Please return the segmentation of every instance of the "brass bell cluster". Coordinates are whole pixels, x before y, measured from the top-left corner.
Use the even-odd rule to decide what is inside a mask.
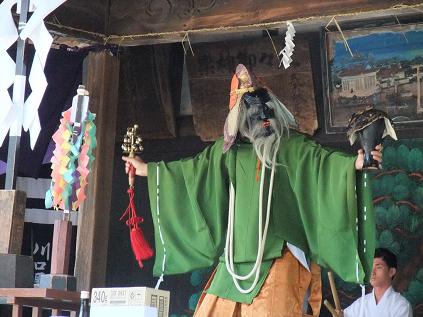
[[[125,137],[124,135],[123,143],[121,147],[124,153],[129,155],[129,157],[134,157],[136,153],[141,153],[139,152],[143,151],[143,147],[141,143],[142,142],[142,138],[140,137],[138,129],[140,127],[137,125],[135,125],[132,127],[127,128],[127,131]]]

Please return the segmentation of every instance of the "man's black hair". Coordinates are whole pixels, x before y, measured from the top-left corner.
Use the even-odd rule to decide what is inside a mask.
[[[393,268],[397,269],[397,259],[394,253],[393,254],[390,250],[383,248],[377,248],[375,251],[374,258],[380,258],[386,263],[389,268]]]

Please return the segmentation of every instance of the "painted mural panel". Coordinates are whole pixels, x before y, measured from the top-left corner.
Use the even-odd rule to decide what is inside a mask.
[[[423,24],[410,24],[361,29],[339,32],[326,32],[326,74],[324,79],[326,86],[326,129],[328,133],[343,132],[351,114],[371,105],[385,111],[392,117],[398,128],[409,128],[415,126],[423,126],[423,92],[421,83],[423,72]]]

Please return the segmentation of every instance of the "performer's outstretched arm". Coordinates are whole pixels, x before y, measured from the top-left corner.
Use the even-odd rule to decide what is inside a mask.
[[[154,275],[169,274],[176,274],[190,271],[197,268],[208,267],[215,263],[222,252],[224,242],[225,216],[228,204],[228,181],[229,177],[226,166],[226,155],[222,155],[223,140],[219,140],[192,158],[186,158],[170,162],[152,162],[146,163],[137,157],[131,158],[123,156],[126,171],[129,176],[130,165],[135,169],[135,175],[148,177],[148,189],[151,213],[153,220],[155,237],[156,255],[154,270]],[[166,262],[163,269],[163,258]]]
[[[125,168],[127,174],[129,170],[129,164],[133,165],[135,169],[135,174],[139,176],[147,176],[148,172],[147,165],[141,158],[137,157],[132,158],[123,156],[122,160],[126,161]],[[359,148],[355,164],[356,170],[361,170],[363,166],[364,162],[364,151]],[[382,162],[382,150],[383,148],[381,144],[376,146],[375,150],[371,152],[373,158],[381,164]]]

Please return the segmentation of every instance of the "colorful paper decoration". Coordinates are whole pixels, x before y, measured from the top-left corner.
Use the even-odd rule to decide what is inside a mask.
[[[96,146],[96,127],[94,123],[95,115],[88,111],[86,119],[81,125],[81,131],[77,137],[75,142],[73,142],[73,125],[70,120],[71,114],[71,108],[63,113],[59,128],[52,137],[56,145],[51,161],[52,163],[52,171],[51,175],[52,179],[51,188],[47,191],[45,202],[46,208],[54,207],[64,210],[77,210],[86,197],[85,190],[87,183],[87,177],[94,161],[93,150]]]

